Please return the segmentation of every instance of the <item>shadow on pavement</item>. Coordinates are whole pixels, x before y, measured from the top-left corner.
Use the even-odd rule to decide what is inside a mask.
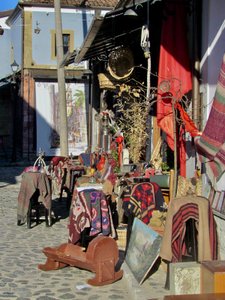
[[[0,166],[0,187],[2,187],[4,186],[19,183],[17,182],[21,179],[18,177],[20,177],[24,169],[24,166],[8,166],[10,167],[4,166]]]

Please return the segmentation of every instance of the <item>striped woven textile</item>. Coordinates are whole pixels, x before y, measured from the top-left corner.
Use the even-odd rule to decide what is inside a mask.
[[[173,218],[172,233],[172,251],[173,255],[172,262],[178,262],[182,261],[182,255],[186,255],[187,250],[186,247],[185,241],[186,223],[190,218],[195,219],[193,220],[198,221],[198,205],[193,203],[188,203],[180,208]]]
[[[225,124],[225,54],[223,60],[221,67],[217,85],[214,98],[209,117],[201,137],[195,138],[196,149],[199,154],[200,161],[205,164],[207,173],[212,183],[219,180],[225,169],[225,132],[224,128]]]
[[[218,260],[218,240],[216,226],[212,209],[210,203],[207,198],[198,196],[189,195],[182,197],[176,198],[170,201],[167,213],[166,222],[161,246],[159,255],[160,255],[162,259],[171,262],[177,262],[182,261],[182,255],[187,254],[187,246],[185,242],[186,222],[190,219],[194,219],[197,232],[197,251],[198,261],[211,260]]]
[[[199,218],[199,209],[197,204],[190,202],[180,207],[180,208],[174,216],[173,218],[172,231],[172,254],[173,252],[172,262],[182,262],[182,256],[187,254],[187,250],[185,242],[186,223],[189,219],[193,218],[198,225]],[[217,237],[215,223],[213,218],[213,214],[209,202],[208,204],[208,212],[209,232],[209,236],[211,255],[212,259],[217,259]]]

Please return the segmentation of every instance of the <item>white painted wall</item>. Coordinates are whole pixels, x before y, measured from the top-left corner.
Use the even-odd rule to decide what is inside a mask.
[[[32,31],[33,33],[37,23],[41,33],[32,35],[32,58],[35,65],[43,65],[56,66],[57,60],[51,58],[51,49],[52,45],[51,36],[51,31],[55,29],[55,16],[54,9],[48,8],[43,9],[39,8],[32,8]],[[86,35],[95,13],[93,10],[61,9],[62,26],[62,30],[69,30],[73,32],[74,36],[74,43],[72,51],[81,47],[81,45]],[[27,7],[26,11],[29,9]]]
[[[19,66],[21,65],[22,55],[21,42],[22,44],[22,22],[20,17],[18,17],[15,21],[11,28],[5,24],[7,18],[2,18],[0,19],[0,23],[1,25],[4,30],[4,34],[0,37],[0,47],[1,51],[0,60],[0,79],[2,79],[11,75],[12,74],[11,65],[15,59]]]
[[[203,95],[204,107],[204,125],[206,121],[209,114],[216,87],[217,82],[220,68],[222,61],[223,56],[225,52],[225,0],[203,0],[202,15],[203,15],[202,30],[202,53],[200,65],[201,69],[201,76],[202,82],[201,87],[201,91]]]

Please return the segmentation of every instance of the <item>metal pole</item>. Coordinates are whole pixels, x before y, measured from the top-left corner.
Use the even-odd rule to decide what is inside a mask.
[[[68,135],[67,114],[66,98],[65,83],[65,78],[64,67],[61,66],[61,61],[62,63],[64,53],[63,52],[62,26],[61,13],[60,0],[54,0],[55,14],[55,23],[56,39],[57,59],[57,63],[58,85],[59,106],[60,118],[60,152],[62,156],[68,156]]]
[[[89,75],[89,108],[88,125],[88,129],[89,127],[88,134],[88,148],[91,153],[92,151],[92,123],[93,103],[93,76],[91,75]]]
[[[192,3],[193,7],[192,8],[193,13],[192,16],[192,27],[193,41],[192,48],[193,50],[192,55],[194,63],[193,68],[193,86],[192,99],[193,97],[192,104],[192,111],[193,109],[192,117],[198,129],[201,129],[200,110],[200,100],[199,85],[200,87],[199,78],[200,70],[199,49],[199,20],[198,22],[199,17],[199,13],[201,10],[200,4],[196,1],[193,0]]]
[[[16,122],[17,120],[16,116],[17,108],[17,94],[16,96],[17,90],[17,85],[15,77],[15,74],[13,74],[13,79],[11,83],[11,93],[12,99],[13,117],[13,139],[12,158],[12,162],[16,162],[17,154],[17,126]]]

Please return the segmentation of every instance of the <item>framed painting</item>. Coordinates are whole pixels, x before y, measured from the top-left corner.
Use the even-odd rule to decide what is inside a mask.
[[[40,149],[44,150],[46,156],[55,156],[60,155],[60,134],[59,101],[58,85],[57,82],[46,82],[38,81],[35,83],[36,101],[36,113],[37,135],[37,155]],[[88,122],[87,118],[88,114],[88,104],[87,106],[88,96],[85,83],[66,83],[66,105],[68,133],[68,148],[69,154],[78,155],[86,151],[88,146],[87,127]]]
[[[133,223],[132,230],[128,247],[126,255],[125,260],[132,273],[139,284],[142,284],[148,274],[159,256],[159,252],[161,244],[162,237],[156,232],[140,220],[135,218]]]

